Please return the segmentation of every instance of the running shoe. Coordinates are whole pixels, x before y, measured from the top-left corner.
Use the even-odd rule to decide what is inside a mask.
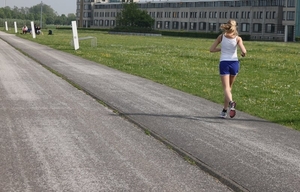
[[[232,101],[229,103],[229,108],[230,110],[229,115],[232,119],[236,114],[236,109],[235,111],[236,106],[236,102]]]
[[[227,116],[227,111],[223,110],[224,111],[221,111],[220,117],[225,119]]]

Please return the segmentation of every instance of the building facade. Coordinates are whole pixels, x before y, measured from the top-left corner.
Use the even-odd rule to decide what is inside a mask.
[[[180,0],[146,1],[136,1],[139,8],[148,12],[151,17],[155,19],[155,24],[153,27],[157,30],[172,30],[202,32],[219,32],[219,26],[231,19],[235,19],[238,24],[238,29],[240,34],[249,34],[253,40],[295,41],[295,37],[300,37],[300,4],[299,0]],[[118,0],[77,0],[77,21],[83,23],[82,27],[101,28],[112,28],[116,26],[116,17],[118,13],[122,11],[123,4]]]

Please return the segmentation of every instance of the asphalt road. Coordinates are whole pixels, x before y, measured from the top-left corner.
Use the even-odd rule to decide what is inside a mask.
[[[154,138],[145,134],[144,131],[122,117],[116,114],[110,109],[100,104],[90,96],[74,87],[61,78],[55,75],[33,60],[18,51],[0,39],[0,174],[0,192],[36,192],[59,191],[85,192],[112,191],[192,191],[232,191],[217,180],[201,170],[196,166],[190,164],[176,153]]]
[[[95,98],[99,99],[127,119],[144,129],[182,155],[190,158],[201,168],[214,176],[234,190],[260,192],[264,191],[277,192],[292,192],[299,191],[300,187],[300,132],[295,130],[254,117],[237,110],[237,116],[233,119],[222,119],[218,117],[222,106],[204,99],[187,94],[139,77],[133,76],[75,56],[65,53],[10,35],[0,33],[1,38],[47,67],[62,75],[62,77],[70,81]]]

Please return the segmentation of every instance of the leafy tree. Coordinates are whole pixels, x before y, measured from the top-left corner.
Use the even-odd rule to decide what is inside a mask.
[[[3,9],[4,8],[0,8],[0,18],[6,18],[5,13]]]
[[[61,18],[61,24],[66,25],[68,24],[68,22],[67,18],[65,14],[62,14],[60,18]]]
[[[54,21],[54,24],[57,25],[62,25],[63,21],[62,21],[61,17],[56,17]]]
[[[68,25],[71,24],[72,21],[76,21],[76,15],[74,14],[68,14],[67,19],[68,24],[67,22]]]
[[[123,4],[123,9],[121,13],[116,17],[117,22],[117,26],[130,27],[148,28],[152,28],[152,25],[153,27],[155,21],[146,11],[138,9],[138,7],[136,3],[125,3],[127,4]]]
[[[55,19],[57,16],[43,14],[44,22],[45,20],[46,24],[54,24]]]
[[[75,14],[70,14],[67,16],[63,14],[59,16],[56,11],[53,10],[49,5],[43,4],[42,5],[41,3],[29,8],[27,7],[23,7],[19,8],[15,6],[13,9],[8,6],[0,8],[0,19],[6,19],[21,20],[20,23],[27,23],[28,21],[32,21],[39,22],[41,18],[41,12],[42,14],[42,22],[46,24],[58,24],[56,25],[70,24],[72,20],[76,20],[76,18]],[[4,23],[0,23],[1,26]]]
[[[5,14],[6,18],[10,19],[11,18],[12,18],[11,10],[10,7],[6,6],[3,10]]]
[[[34,14],[32,13],[28,14],[27,13],[27,18],[26,16],[27,20],[29,20],[33,21],[34,19]]]

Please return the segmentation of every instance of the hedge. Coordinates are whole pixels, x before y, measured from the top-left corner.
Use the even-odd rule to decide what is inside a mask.
[[[161,31],[161,34],[165,36],[173,36],[184,37],[201,38],[209,38],[213,39],[217,38],[218,35],[222,33],[216,33],[208,32],[210,33],[198,32],[193,32],[177,31]],[[243,40],[250,40],[250,35],[239,35],[241,36]]]

